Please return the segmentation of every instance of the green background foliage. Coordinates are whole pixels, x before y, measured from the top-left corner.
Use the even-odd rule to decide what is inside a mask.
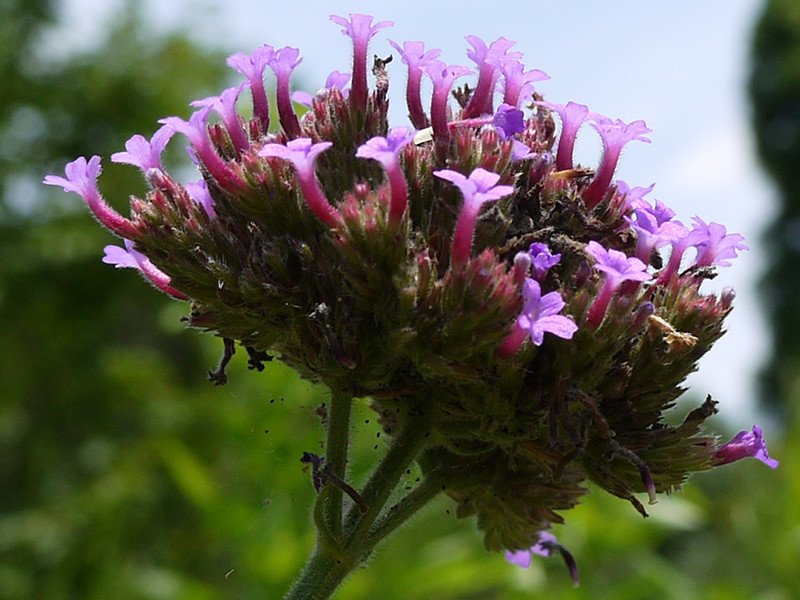
[[[77,155],[110,154],[135,132],[152,133],[160,116],[188,114],[187,101],[222,89],[226,75],[223,55],[196,47],[183,36],[149,37],[132,2],[102,46],[89,53],[55,57],[36,54],[36,41],[54,22],[50,1],[7,0],[0,5],[0,451],[0,599],[279,599],[314,544],[309,512],[315,495],[301,458],[303,451],[320,451],[324,432],[313,410],[327,399],[325,391],[302,381],[281,365],[271,362],[264,373],[247,372],[242,355],[233,359],[228,386],[212,387],[204,377],[221,353],[221,340],[186,331],[181,321],[188,307],[161,297],[130,271],[117,271],[99,262],[102,246],[114,240],[91,220],[78,198],[38,184],[45,173],[58,173]],[[537,560],[525,571],[484,550],[472,523],[456,520],[451,500],[439,498],[377,551],[368,568],[356,572],[336,595],[337,600],[508,599],[788,599],[797,597],[800,547],[800,468],[791,458],[800,455],[797,379],[784,377],[781,392],[787,422],[783,441],[770,437],[770,450],[783,462],[776,473],[751,460],[696,477],[681,494],[661,500],[645,521],[626,503],[595,490],[555,533],[578,559],[583,585],[574,590],[559,559]],[[362,405],[355,416],[350,478],[357,486],[383,447],[375,417]],[[101,188],[121,211],[128,193],[144,189],[136,170],[107,161]],[[770,36],[770,57],[800,53],[800,19],[781,19],[775,11],[796,11],[789,0],[772,2],[766,16],[794,28],[780,48]],[[800,107],[796,76],[793,96],[780,85],[784,105]],[[768,102],[766,87],[753,83],[757,102]],[[797,371],[797,352],[780,367],[787,372]],[[768,69],[771,76],[793,78],[791,70]],[[777,165],[779,158],[765,151],[766,162]]]

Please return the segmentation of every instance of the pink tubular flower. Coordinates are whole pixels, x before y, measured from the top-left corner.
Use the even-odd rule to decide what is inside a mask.
[[[300,126],[292,105],[289,83],[292,71],[303,61],[299,56],[299,49],[287,46],[276,51],[271,57],[268,63],[276,75],[276,100],[281,126],[289,139],[294,139],[300,136],[301,132]]]
[[[586,247],[586,252],[596,260],[594,268],[606,274],[604,286],[595,299],[587,314],[587,322],[594,327],[598,326],[602,321],[610,301],[623,281],[635,281],[639,282],[651,279],[652,275],[646,272],[646,264],[637,258],[627,256],[623,252],[611,249],[607,250],[595,241],[590,241]]]
[[[549,79],[549,76],[544,72],[538,69],[532,69],[524,72],[524,65],[518,60],[505,60],[500,64],[500,69],[504,77],[505,85],[503,103],[519,108],[520,104],[522,100],[531,98],[533,91],[533,83]]]
[[[201,161],[213,178],[217,180],[224,189],[235,192],[240,191],[244,188],[244,184],[219,155],[210,140],[207,130],[207,121],[211,108],[204,107],[193,113],[188,122],[183,119],[174,116],[160,119],[159,122],[186,136],[190,141],[197,158]]]
[[[330,227],[336,227],[340,221],[340,215],[329,203],[318,183],[314,171],[314,161],[318,155],[332,146],[332,142],[324,142],[313,144],[310,138],[298,138],[290,141],[285,145],[274,143],[266,144],[258,154],[262,157],[276,157],[291,162],[295,168],[302,193],[309,207],[323,223]]]
[[[536,544],[527,550],[513,551],[506,551],[505,556],[506,560],[511,563],[526,569],[530,567],[532,560],[534,554],[545,557],[551,556],[553,552],[559,552],[567,565],[574,586],[579,586],[579,577],[577,565],[573,557],[558,541],[555,535],[545,531],[542,531]]]
[[[478,36],[470,35],[465,38],[474,49],[467,51],[468,57],[476,63],[479,70],[478,81],[467,106],[464,112],[464,118],[474,118],[484,114],[492,114],[492,98],[496,81],[496,72],[505,60],[513,60],[521,58],[522,54],[518,52],[508,53],[515,42],[502,37],[497,39],[488,46]]]
[[[608,188],[615,170],[622,149],[629,141],[641,141],[650,143],[650,139],[644,136],[652,131],[648,128],[643,120],[637,120],[627,124],[620,120],[613,121],[605,117],[595,116],[596,123],[592,124],[600,134],[604,148],[603,158],[594,178],[586,190],[583,197],[587,209],[593,208],[604,196]]]
[[[384,21],[372,24],[373,16],[351,13],[349,21],[343,17],[336,15],[330,15],[330,20],[339,25],[343,28],[342,33],[352,38],[354,51],[351,92],[350,96],[353,106],[358,108],[362,111],[366,109],[367,101],[367,52],[369,41],[378,31],[384,28],[393,26],[394,22]]]
[[[571,101],[564,105],[541,101],[535,103],[558,113],[562,123],[556,158],[556,169],[560,171],[573,169],[573,151],[578,131],[582,124],[590,118],[590,112],[587,106],[575,103]]]
[[[137,134],[131,137],[125,144],[126,151],[112,154],[111,158],[112,162],[136,166],[146,173],[150,169],[163,170],[161,155],[167,144],[175,132],[172,128],[164,126],[158,129],[149,141],[144,136]]]
[[[403,147],[413,140],[414,132],[409,132],[408,127],[399,127],[391,130],[386,137],[375,137],[369,140],[357,149],[356,156],[360,158],[373,159],[381,163],[388,177],[391,189],[390,222],[395,226],[400,220],[407,206],[407,184],[399,163],[399,154]]]
[[[263,130],[267,131],[269,124],[269,105],[263,80],[263,73],[274,52],[273,46],[266,44],[254,50],[250,56],[240,52],[232,55],[227,59],[227,64],[241,73],[247,78],[253,99],[253,113],[261,122]]]
[[[240,94],[248,84],[246,83],[237,86],[225,89],[219,96],[213,96],[191,102],[191,106],[198,107],[208,107],[214,110],[220,117],[230,137],[237,154],[241,152],[249,147],[249,141],[240,121],[240,118],[236,110],[236,103]]]
[[[134,249],[133,244],[130,240],[124,239],[125,248],[109,245],[104,248],[105,252],[102,262],[113,265],[117,268],[133,268],[139,270],[155,287],[173,297],[182,300],[188,300],[188,296],[170,286],[170,278],[153,264],[147,257]]]
[[[448,66],[443,61],[433,60],[427,64],[426,72],[433,82],[433,90],[431,106],[431,123],[435,137],[441,143],[445,143],[449,138],[449,130],[447,122],[447,109],[450,91],[454,82],[458,78],[473,72],[465,66],[452,65]]]
[[[99,156],[92,156],[87,163],[86,157],[80,157],[67,164],[65,168],[66,178],[54,175],[47,175],[42,182],[47,185],[61,186],[66,192],[74,192],[81,196],[100,223],[121,237],[132,238],[138,237],[139,232],[129,220],[123,217],[107,204],[100,193],[97,186],[97,179],[101,171],[101,160]]]
[[[479,212],[483,203],[496,200],[512,194],[514,190],[513,186],[503,185],[496,185],[501,175],[486,170],[479,167],[472,171],[468,178],[462,174],[455,171],[446,169],[432,172],[435,176],[449,181],[456,185],[462,193],[464,200],[454,233],[451,255],[451,261],[454,266],[465,265],[469,260],[473,236]]]
[[[402,48],[396,43],[390,40],[390,44],[400,53],[402,60],[408,67],[408,79],[406,89],[406,100],[409,113],[409,118],[414,127],[418,129],[425,129],[429,124],[421,102],[421,79],[429,62],[437,58],[442,52],[438,49],[432,49],[426,52],[424,42],[408,41],[404,42]]]
[[[718,466],[750,457],[755,458],[774,469],[779,466],[779,462],[769,456],[764,438],[762,429],[754,424],[751,431],[741,431],[732,439],[718,449],[713,458],[714,464]]]

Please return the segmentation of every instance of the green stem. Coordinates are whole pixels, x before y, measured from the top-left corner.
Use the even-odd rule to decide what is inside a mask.
[[[412,408],[384,458],[372,474],[364,487],[361,496],[368,508],[366,512],[361,512],[360,507],[354,507],[349,511],[345,523],[346,547],[352,548],[361,545],[383,509],[390,495],[410,465],[425,445],[425,441],[431,427],[432,416],[422,406]]]
[[[389,511],[385,511],[386,502],[412,462],[423,448],[432,423],[432,415],[425,409],[413,408],[409,413],[385,456],[370,477],[359,496],[364,500],[351,508],[341,530],[342,491],[339,487],[327,484],[321,512],[315,506],[315,514],[323,513],[324,528],[320,527],[319,518],[315,519],[319,530],[315,550],[299,577],[284,600],[327,600],[351,571],[363,563],[377,544],[419,509],[441,489],[440,481],[428,478]],[[348,423],[350,399],[333,393],[329,419],[327,458],[337,476],[344,477],[343,463],[332,461],[346,459],[347,445],[347,431],[332,434],[332,430],[340,428],[346,415]],[[337,522],[340,529],[334,537],[331,529]],[[347,409],[340,404],[347,401]],[[338,500],[333,501],[334,494]]]
[[[326,466],[339,480],[344,481],[346,472],[352,399],[350,395],[334,389],[331,394],[331,405],[328,417],[328,426],[326,448]],[[326,500],[324,513],[330,537],[339,540],[342,530],[342,513],[343,491],[340,487],[329,483],[330,492]]]

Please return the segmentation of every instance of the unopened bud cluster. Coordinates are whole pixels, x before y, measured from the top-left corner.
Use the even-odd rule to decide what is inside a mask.
[[[236,54],[228,62],[245,76],[245,83],[198,102],[189,121],[170,116],[150,140],[137,135],[112,160],[139,166],[150,188],[145,197],[132,199],[129,218],[115,213],[98,193],[99,157],[68,164],[66,178],[50,176],[45,181],[80,193],[103,224],[125,240],[125,248],[108,247],[106,263],[137,268],[162,291],[190,302],[189,324],[247,347],[254,368],[269,355],[289,364],[307,379],[370,401],[388,434],[402,427],[411,412],[429,414],[431,433],[418,459],[424,474],[437,474],[462,517],[476,515],[488,549],[520,551],[545,542],[542,532],[584,496],[588,480],[646,512],[636,493],[658,494],[678,489],[690,474],[758,451],[752,445],[732,459],[701,426],[716,409],[710,399],[675,426],[663,420],[684,390],[682,383],[720,335],[734,295],[728,289],[718,296],[701,291],[702,283],[744,247],[742,237],[698,218],[686,227],[664,203],[645,199],[651,188],[631,187],[613,177],[621,150],[629,141],[648,141],[645,122],[612,120],[571,101],[563,105],[543,101],[532,85],[548,76],[538,70],[526,70],[508,39],[489,43],[468,35],[476,78],[458,88],[456,82],[474,70],[444,63],[420,42],[393,43],[395,57],[367,63],[367,45],[376,32],[390,24],[355,14],[350,19],[331,17],[354,42],[352,75],[335,72],[316,95],[290,94],[290,73],[301,61],[298,49],[263,46],[250,55]],[[179,183],[162,168],[160,153],[175,132],[186,136],[202,178],[195,183]],[[596,169],[573,164],[575,137],[594,128],[601,138],[604,152]],[[388,122],[389,67],[392,81],[405,81],[410,126],[391,128]],[[267,69],[274,73],[276,124],[264,82]],[[249,89],[253,116],[240,113],[236,102]],[[420,96],[423,77],[433,85],[430,100]],[[371,66],[375,84],[369,89],[367,67]]]

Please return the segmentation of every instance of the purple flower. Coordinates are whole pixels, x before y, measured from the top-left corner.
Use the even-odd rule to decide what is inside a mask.
[[[241,73],[247,78],[253,99],[253,113],[261,122],[263,131],[267,131],[269,124],[269,105],[263,80],[263,73],[273,55],[274,51],[272,46],[266,44],[253,51],[251,55],[240,53],[233,54],[227,60],[227,64]]]
[[[595,259],[594,268],[606,274],[604,286],[595,299],[587,314],[587,321],[593,326],[598,326],[603,319],[611,299],[623,281],[635,281],[639,282],[651,279],[652,275],[646,272],[647,265],[637,258],[628,256],[622,252],[612,249],[608,250],[595,241],[590,241],[586,247],[586,252]]]
[[[117,268],[133,268],[140,271],[153,285],[162,291],[180,300],[187,300],[188,296],[170,286],[170,278],[153,264],[146,256],[134,249],[133,244],[130,240],[124,239],[125,248],[109,245],[104,248],[105,252],[102,262],[113,265]]]
[[[568,568],[574,586],[579,586],[579,575],[577,565],[571,553],[562,546],[554,535],[548,532],[541,531],[537,543],[527,550],[513,551],[506,551],[505,556],[507,561],[526,569],[530,567],[533,554],[545,557],[551,556],[553,552],[557,552],[561,554],[564,561]]]
[[[534,554],[545,557],[550,557],[552,550],[550,544],[558,542],[556,536],[546,531],[539,532],[539,539],[537,543],[527,550],[514,551],[506,551],[505,556],[507,561],[526,569],[530,567],[532,560],[532,555]]]
[[[451,261],[454,266],[466,264],[469,259],[474,231],[481,206],[486,202],[493,201],[512,194],[514,190],[513,186],[505,185],[496,185],[500,178],[498,174],[488,171],[479,167],[472,171],[469,178],[458,172],[446,169],[432,172],[435,176],[449,181],[456,185],[462,193],[464,200],[454,234],[451,255]]]
[[[389,179],[391,190],[390,223],[397,224],[405,211],[407,202],[407,186],[405,178],[399,164],[399,153],[407,144],[413,140],[414,132],[409,132],[408,127],[399,127],[391,130],[386,137],[374,137],[358,148],[356,156],[360,158],[373,159],[381,163]]]
[[[425,129],[429,124],[421,103],[421,79],[429,62],[437,58],[442,52],[438,49],[432,49],[426,52],[424,43],[416,41],[405,41],[402,48],[390,39],[390,44],[400,53],[402,60],[408,67],[408,80],[406,88],[406,100],[409,113],[409,118],[414,127],[418,129]]]
[[[350,13],[350,21],[338,15],[330,15],[330,20],[343,27],[342,33],[352,38],[354,50],[352,84],[350,97],[353,105],[363,111],[367,107],[367,52],[369,41],[380,29],[393,26],[394,22],[384,21],[372,24],[373,17],[368,15]]]
[[[518,327],[529,333],[532,343],[537,346],[542,344],[544,333],[548,332],[564,339],[570,339],[579,327],[569,318],[559,314],[566,303],[558,292],[551,292],[542,296],[539,283],[535,280],[528,278],[525,283],[522,291],[524,302],[522,312],[517,322]]]
[[[657,200],[654,209],[643,202],[643,207],[634,210],[634,217],[625,217],[637,234],[637,258],[648,264],[653,250],[679,239],[685,237],[688,232],[687,228],[679,222],[670,221],[676,213]]]
[[[518,108],[522,99],[531,97],[533,93],[533,83],[549,79],[549,75],[538,69],[532,69],[528,71],[524,71],[524,65],[518,60],[504,60],[500,66],[500,69],[504,77],[505,85],[503,103],[511,105]]]
[[[191,106],[198,107],[208,107],[218,113],[230,137],[235,149],[238,154],[249,147],[249,141],[240,121],[240,117],[236,110],[236,103],[240,94],[248,84],[244,83],[241,85],[225,89],[219,96],[213,96],[191,102]]]
[[[447,106],[451,87],[456,79],[472,72],[468,67],[453,65],[447,66],[444,62],[436,60],[430,60],[426,67],[426,72],[432,81],[433,89],[431,108],[431,124],[436,138],[442,143],[446,142],[449,138],[449,131],[447,121]]]
[[[276,75],[276,99],[280,123],[284,131],[290,139],[298,138],[301,133],[300,126],[292,105],[289,88],[291,73],[303,61],[299,56],[299,49],[287,46],[276,51],[271,57],[268,63]]]
[[[564,105],[541,101],[535,103],[557,112],[561,119],[562,124],[556,158],[556,170],[568,170],[573,168],[573,150],[578,131],[582,124],[590,118],[590,112],[587,106],[575,103],[571,101]]]
[[[336,227],[340,221],[340,215],[329,203],[319,186],[314,171],[314,161],[318,155],[332,146],[332,142],[324,142],[313,144],[310,138],[298,138],[290,141],[285,145],[274,143],[266,144],[257,154],[262,157],[276,157],[291,162],[295,168],[302,193],[309,207],[321,221],[330,227]]]
[[[524,116],[523,111],[518,109],[511,105],[503,103],[497,110],[492,120],[494,126],[500,135],[501,139],[506,139],[515,133],[519,133],[525,131]]]
[[[755,458],[774,469],[778,467],[779,462],[769,456],[764,438],[762,429],[754,424],[751,431],[741,431],[731,440],[719,448],[714,456],[714,461],[715,465],[721,465],[740,460],[741,459],[750,457]]]
[[[629,209],[646,208],[650,205],[644,200],[644,196],[650,193],[656,184],[652,184],[648,187],[636,187],[632,188],[623,181],[619,180],[616,182],[617,188],[617,193],[623,196],[624,200],[620,211],[625,214]]]
[[[479,70],[478,81],[467,106],[464,112],[464,118],[474,118],[484,114],[492,114],[492,98],[496,81],[495,73],[504,61],[520,59],[523,55],[518,52],[509,53],[510,48],[516,43],[503,37],[497,39],[488,46],[478,36],[470,35],[465,38],[474,49],[467,51],[468,57],[476,63]]]
[[[135,226],[127,219],[123,217],[107,204],[100,193],[97,186],[97,179],[101,171],[101,160],[99,156],[93,156],[87,161],[85,157],[80,157],[69,163],[65,167],[66,178],[54,175],[48,175],[44,178],[43,183],[62,187],[66,192],[73,192],[79,194],[99,221],[110,230],[121,237],[134,238],[138,237],[139,233]]]
[[[507,358],[515,354],[526,337],[530,337],[532,343],[537,346],[543,343],[544,333],[550,333],[564,339],[571,339],[578,327],[570,318],[559,314],[566,304],[558,292],[551,292],[542,296],[539,282],[527,277],[523,283],[522,292],[524,303],[522,311],[514,325],[511,332],[503,341],[497,351],[500,357]]]
[[[541,282],[545,277],[549,269],[560,262],[561,255],[560,253],[553,255],[545,243],[537,243],[531,244],[529,251],[532,261],[533,275],[534,279]]]
[[[715,265],[730,266],[729,259],[737,257],[737,250],[746,250],[750,249],[744,244],[744,237],[739,234],[727,234],[726,226],[713,222],[707,224],[698,217],[694,217],[695,228],[703,232],[705,240],[696,245],[698,252],[694,264],[700,266],[710,266]]]
[[[620,120],[612,120],[599,115],[595,115],[596,123],[591,123],[600,134],[604,148],[603,159],[592,181],[584,193],[584,199],[587,209],[593,208],[604,197],[612,178],[622,149],[629,141],[641,141],[649,143],[650,139],[644,136],[651,131],[641,119],[627,124]]]
[[[111,158],[112,162],[132,165],[138,167],[145,173],[151,169],[163,170],[161,159],[161,155],[167,144],[175,132],[172,128],[164,126],[154,133],[149,142],[144,136],[137,134],[131,137],[125,144],[126,151],[112,154]]]

